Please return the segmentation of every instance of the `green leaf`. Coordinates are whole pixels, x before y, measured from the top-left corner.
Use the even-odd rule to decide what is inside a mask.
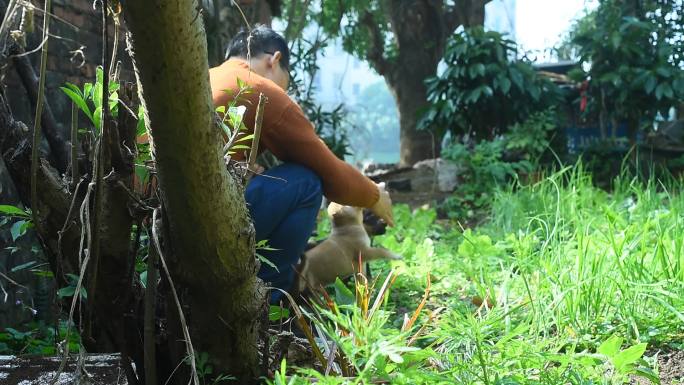
[[[612,360],[613,365],[615,366],[618,371],[623,372],[638,361],[643,355],[647,347],[647,343],[640,343],[622,351],[617,354]]]
[[[93,102],[96,108],[102,106],[103,94],[102,95],[103,88],[102,83],[98,82],[99,83],[96,83],[93,89],[92,96],[93,94]]]
[[[656,384],[661,384],[659,376],[651,369],[647,367],[638,367],[633,370],[632,374],[649,380],[651,383]]]
[[[74,295],[75,291],[75,286],[67,286],[63,288],[62,288],[57,291],[57,295],[61,298],[70,297]]]
[[[661,100],[664,95],[668,98],[672,98],[673,94],[673,91],[671,87],[668,83],[663,83],[659,84],[655,91],[655,95],[657,100]]]
[[[149,172],[148,168],[143,165],[137,164],[135,166],[135,173],[139,180],[142,185],[146,184],[149,178]]]
[[[76,290],[76,286],[75,285],[71,285],[60,289],[57,291],[57,295],[61,298],[70,297],[74,296]],[[80,291],[80,295],[81,299],[87,299],[87,294],[85,288],[81,287]]]
[[[88,82],[89,83],[85,83],[83,87],[83,98],[87,100],[87,99],[91,99],[92,101],[92,96],[93,84]]]
[[[0,213],[7,214],[5,215],[20,217],[29,218],[30,214],[22,209],[18,207],[10,205],[0,205]]]
[[[236,144],[231,147],[232,150],[248,150],[252,147],[244,145]]]
[[[268,243],[268,239],[263,239],[265,240],[258,241],[255,246],[255,249],[258,250],[264,250],[271,251],[280,250],[275,248],[270,247]]]
[[[226,108],[226,106],[219,106],[217,107],[216,107],[215,111],[220,114],[225,114]]]
[[[335,297],[337,304],[342,305],[350,305],[355,303],[355,296],[349,288],[337,277],[334,285],[335,293]]]
[[[484,85],[486,86],[482,86],[483,92],[486,96],[491,97],[493,95],[493,91],[491,87]]]
[[[102,110],[101,106],[97,106],[93,114],[93,120],[97,134],[98,132],[98,135],[101,131],[101,118]]]
[[[140,281],[143,288],[144,289],[148,288],[147,287],[147,281],[148,273],[146,269],[145,271],[141,272],[140,275]]]
[[[118,92],[117,94],[116,92],[112,94],[109,99],[109,108],[112,114],[112,116],[114,116],[118,106],[119,101],[118,96]]]
[[[275,264],[271,261],[265,257],[259,254],[260,253],[255,253],[257,258],[260,262],[264,263],[279,272],[279,270]]]
[[[140,136],[146,133],[145,120],[144,109],[142,105],[138,107],[138,112],[137,114],[138,120],[136,128],[136,136]]]
[[[614,357],[618,352],[623,342],[622,338],[614,335],[604,342],[598,347],[597,352],[606,356],[610,358]]]
[[[404,362],[403,358],[398,354],[393,352],[389,352],[391,353],[388,353],[388,358],[395,363],[399,364]]]
[[[254,134],[249,134],[251,135],[248,135],[236,140],[236,142],[239,142],[251,140],[254,138]]]
[[[516,86],[517,86],[519,90],[523,91],[523,78],[519,70],[515,69],[516,68],[511,68],[510,71],[511,79]]]
[[[505,94],[507,94],[509,91],[511,87],[511,82],[508,78],[504,77],[503,77],[501,78],[500,79],[500,85],[501,91]]]
[[[618,32],[614,32],[611,36],[611,42],[613,46],[613,48],[618,48],[620,45],[622,40],[620,35]]]
[[[477,102],[481,94],[483,88],[479,87],[474,90],[470,92],[466,98],[466,103],[473,103]]]
[[[243,80],[238,77],[236,80],[239,90],[240,89],[246,88],[246,84]]]
[[[11,269],[11,272],[17,272],[30,268],[34,266],[39,262],[35,261],[29,261],[31,262],[24,263],[20,265],[16,266]]]
[[[75,93],[81,98],[83,99],[87,99],[86,94],[81,93],[81,91],[79,88],[79,87],[72,83],[68,82],[66,82],[64,86],[71,90]]]
[[[647,94],[651,94],[656,87],[657,85],[657,79],[654,75],[649,75],[644,87],[644,89]]]
[[[16,242],[16,240],[20,237],[25,234],[27,227],[28,226],[24,226],[28,223],[26,220],[22,220],[15,222],[11,227],[10,231],[11,231],[12,240]]]
[[[92,114],[87,104],[81,95],[76,93],[72,90],[68,88],[64,87],[59,87],[79,108],[92,122],[94,122]]]
[[[684,98],[684,77],[680,77],[673,81],[673,87],[674,89],[679,91],[679,93],[680,97]]]
[[[485,74],[485,65],[481,63],[477,63],[479,64],[476,64],[474,68],[475,68],[476,73],[480,75],[480,76],[484,76]]]
[[[109,85],[109,92],[112,93],[116,93],[120,88],[120,84],[117,82],[110,82]]]
[[[288,309],[279,306],[275,306],[271,305],[269,308],[269,320],[272,321],[280,321],[280,320],[288,318],[290,313]]]
[[[671,76],[671,71],[669,68],[663,67],[658,67],[655,72],[662,76],[668,78]]]
[[[103,70],[102,66],[97,66],[96,69],[96,84],[103,84]]]
[[[44,271],[40,270],[34,272],[34,275],[41,277],[51,278],[55,275],[50,271]]]

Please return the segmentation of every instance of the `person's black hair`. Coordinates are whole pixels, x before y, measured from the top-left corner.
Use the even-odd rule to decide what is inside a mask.
[[[228,46],[225,59],[227,60],[233,57],[248,58],[248,54],[254,57],[261,54],[271,54],[279,50],[282,56],[280,63],[285,70],[289,70],[289,65],[290,55],[288,45],[284,38],[272,29],[264,25],[257,25],[250,31],[244,29],[237,33]]]

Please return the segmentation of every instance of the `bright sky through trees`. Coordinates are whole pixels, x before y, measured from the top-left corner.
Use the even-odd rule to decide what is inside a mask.
[[[542,51],[551,48],[561,41],[562,37],[570,28],[575,20],[583,15],[585,8],[592,9],[597,6],[597,0],[518,0],[516,5],[517,39],[525,50]],[[542,55],[541,51],[537,61],[548,61],[548,53]]]

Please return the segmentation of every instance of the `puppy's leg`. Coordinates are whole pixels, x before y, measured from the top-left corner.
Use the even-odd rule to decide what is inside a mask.
[[[372,247],[365,250],[362,254],[363,258],[368,261],[376,259],[394,259],[392,260],[402,259],[402,257],[384,248],[378,247]]]

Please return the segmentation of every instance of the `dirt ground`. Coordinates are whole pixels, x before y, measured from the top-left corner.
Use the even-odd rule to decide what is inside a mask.
[[[675,352],[661,353],[658,357],[658,371],[662,385],[677,385],[684,384],[684,351],[673,351]],[[631,380],[631,384],[640,385],[650,384],[651,383],[647,380],[639,378]]]

